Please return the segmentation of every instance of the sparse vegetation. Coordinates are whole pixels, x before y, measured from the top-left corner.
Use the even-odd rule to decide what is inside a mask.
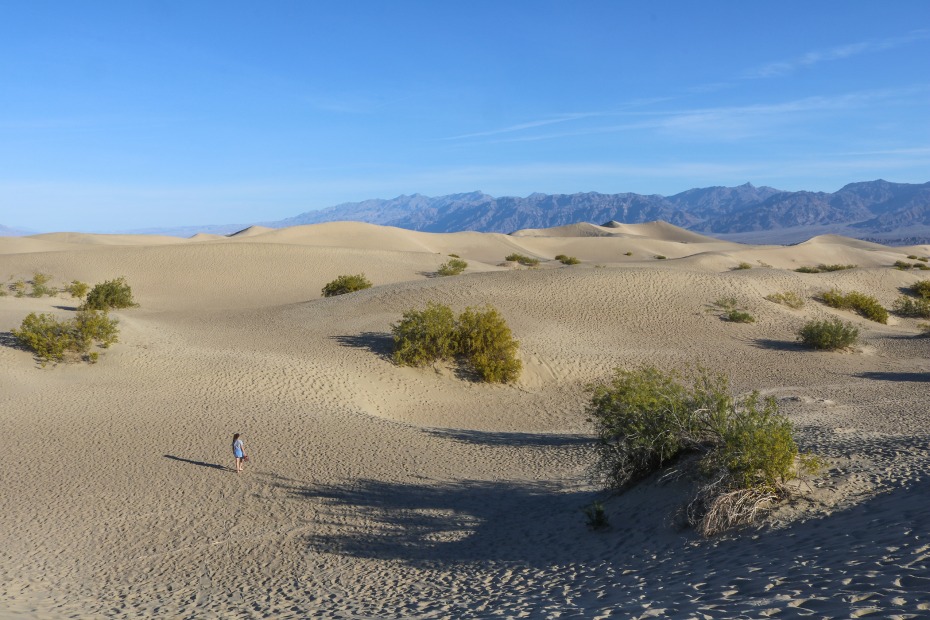
[[[15,297],[20,298],[25,297],[27,290],[27,284],[25,280],[19,279],[10,284],[10,289],[14,294]]]
[[[461,274],[468,266],[467,262],[458,258],[450,258],[450,260],[440,266],[437,271],[437,275],[445,277],[446,276],[452,276]]]
[[[751,323],[755,322],[754,317],[747,312],[736,309],[729,310],[725,316],[728,321],[738,323]]]
[[[837,318],[827,320],[815,320],[807,323],[798,331],[798,340],[804,345],[814,349],[831,351],[844,349],[852,346],[858,342],[859,330],[849,322],[845,322]]]
[[[930,298],[930,280],[922,280],[915,283],[910,287],[913,292],[917,295],[926,298]]]
[[[74,279],[70,284],[66,286],[63,290],[71,295],[72,298],[79,299],[83,299],[87,294],[89,290],[89,285],[83,282]]]
[[[36,272],[33,276],[30,282],[32,289],[28,296],[35,298],[54,295],[57,291],[53,288],[49,287],[48,284],[51,281],[52,275]]]
[[[727,310],[731,310],[737,308],[738,302],[735,297],[723,297],[715,300],[710,304],[718,309]]]
[[[871,321],[887,324],[888,312],[878,301],[875,297],[855,291],[844,294],[836,289],[821,293],[820,298],[826,305],[839,309],[852,310]]]
[[[655,255],[655,259],[662,260],[668,259],[667,258],[667,256],[659,254],[660,255]]]
[[[894,303],[893,309],[896,314],[905,317],[909,317],[930,318],[930,298],[922,297],[915,298],[905,295],[901,295]]]
[[[930,270],[930,265],[928,265],[924,263],[918,263],[920,264],[915,264],[914,267],[919,270],[924,271]]]
[[[899,270],[908,270],[914,267],[914,265],[905,261],[897,260],[893,265],[893,267]]]
[[[602,502],[598,501],[595,501],[584,507],[583,511],[586,517],[586,521],[589,528],[596,530],[605,528],[609,526],[609,521]]]
[[[405,312],[401,321],[392,327],[394,342],[394,362],[400,365],[422,366],[439,361],[457,358],[485,381],[495,383],[504,383],[516,381],[522,369],[522,364],[516,356],[518,345],[504,319],[496,309],[490,306],[480,309],[468,308],[456,319],[450,307],[430,302],[424,311],[412,310]]]
[[[580,260],[573,256],[568,256],[561,254],[554,257],[554,259],[560,262],[565,265],[575,265],[580,263]]]
[[[631,256],[634,254],[630,251],[628,251],[623,254],[626,256]]]
[[[124,276],[94,286],[87,295],[82,309],[107,311],[113,309],[129,308],[136,305],[133,299],[131,288],[127,283]]]
[[[10,330],[12,334],[22,346],[34,352],[43,365],[51,361],[63,361],[67,353],[72,353],[79,356],[86,361],[96,361],[98,355],[90,350],[94,343],[106,348],[117,341],[118,335],[117,320],[111,318],[103,311],[85,310],[78,313],[73,319],[61,321],[52,315],[31,313],[24,319],[19,329]]]
[[[341,275],[324,286],[321,293],[324,297],[331,297],[350,293],[370,288],[374,285],[366,278],[364,274],[357,274],[355,275]]]
[[[591,387],[592,396],[587,411],[599,439],[594,473],[600,482],[611,489],[623,489],[688,454],[696,454],[692,468],[704,481],[688,505],[688,521],[706,536],[753,520],[773,501],[787,497],[789,493],[786,483],[802,474],[817,471],[818,459],[800,456],[789,420],[779,413],[774,399],[761,400],[757,393],[744,400],[733,399],[725,377],[701,370],[688,386],[678,375],[647,366],[634,370],[617,370],[609,382]]]
[[[919,260],[919,257],[916,255],[908,255],[907,258],[911,260]]]
[[[456,254],[449,254],[448,256],[452,258],[460,258],[460,256]]]
[[[734,270],[748,270],[753,268],[753,265],[747,262],[741,262],[736,266],[731,269]]]
[[[790,291],[786,291],[784,292],[771,294],[765,297],[765,299],[774,303],[781,304],[793,309],[799,309],[803,307],[805,303],[803,298],[798,293]]]
[[[930,258],[926,257],[919,257],[915,259],[917,260],[927,264],[928,261],[930,261]]]
[[[859,266],[855,264],[834,264],[830,265],[824,264],[820,264],[816,267],[810,266],[803,266],[795,269],[796,272],[803,273],[813,273],[832,272],[857,268]]]
[[[513,253],[505,257],[505,261],[516,262],[522,265],[527,266],[533,267],[538,265],[540,261],[536,258],[517,253]]]

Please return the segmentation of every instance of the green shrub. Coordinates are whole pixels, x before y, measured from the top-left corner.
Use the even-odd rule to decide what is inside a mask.
[[[505,257],[506,261],[516,262],[522,265],[527,266],[536,266],[540,263],[539,259],[527,256],[522,254],[517,253],[513,253]]]
[[[821,293],[821,300],[827,305],[839,309],[853,310],[862,316],[870,320],[881,323],[886,324],[888,317],[887,309],[883,308],[875,297],[866,295],[860,292],[854,291],[844,294],[836,289]]]
[[[594,501],[583,509],[588,527],[592,529],[603,529],[609,526],[609,521],[602,502],[598,501]]]
[[[893,267],[899,270],[908,270],[915,266],[914,265],[905,261],[897,260],[893,265]]]
[[[907,258],[913,260],[918,260],[919,258],[918,256],[914,255],[908,255]]]
[[[460,256],[456,254],[449,254],[448,256],[452,258],[460,258]]]
[[[565,265],[575,265],[580,263],[580,260],[573,256],[567,256],[563,254],[555,256],[555,260],[557,260]]]
[[[778,410],[774,398],[761,401],[757,393],[740,402],[732,398],[725,377],[701,371],[689,386],[675,373],[664,373],[653,367],[646,366],[635,370],[616,370],[610,382],[591,387],[592,396],[587,411],[598,437],[595,473],[608,488],[622,489],[656,471],[688,452],[700,454],[697,470],[706,478],[688,507],[689,520],[704,534],[709,535],[727,527],[751,520],[768,499],[786,497],[789,492],[785,483],[797,477],[802,470],[797,464],[799,454],[791,424]],[[804,459],[805,471],[812,471],[817,465],[814,459]],[[740,493],[746,501],[733,504],[729,499]],[[756,507],[747,514],[741,509],[748,505]]]
[[[522,364],[516,357],[518,344],[500,313],[491,306],[480,309],[468,308],[456,319],[450,307],[430,302],[423,311],[412,310],[405,312],[401,321],[392,326],[394,341],[394,361],[399,365],[422,366],[439,361],[456,358],[485,381],[503,383],[515,381],[521,372]]]
[[[667,258],[667,256],[659,254],[660,255],[655,255],[655,259],[662,260],[668,259]]]
[[[926,264],[922,263],[918,264],[915,264],[915,268],[919,270],[924,271],[930,270],[930,266]]]
[[[11,290],[17,298],[21,298],[26,295],[27,285],[26,280],[20,279],[9,285]]]
[[[836,271],[852,269],[857,268],[858,265],[854,264],[833,264],[831,265],[821,264],[816,268],[821,272],[832,272]]]
[[[732,309],[725,315],[726,319],[731,322],[742,323],[752,323],[756,321],[753,316],[748,313],[737,309]]]
[[[750,263],[746,262],[741,262],[736,266],[731,269],[734,270],[748,270],[753,268],[753,267]]]
[[[518,345],[504,319],[496,309],[487,305],[484,309],[467,308],[459,317],[456,333],[458,351],[481,377],[485,381],[493,383],[506,383],[514,381],[519,377],[523,365],[516,356]]]
[[[85,310],[78,313],[73,319],[61,321],[49,314],[40,314],[30,313],[23,321],[19,330],[13,329],[11,333],[23,347],[33,351],[42,362],[43,366],[50,361],[62,361],[67,353],[74,353],[89,361],[96,361],[97,355],[89,351],[94,342],[105,348],[118,341],[117,320],[109,318],[105,312]]]
[[[821,271],[817,267],[807,266],[803,266],[795,269],[794,271],[800,273],[820,273]]]
[[[805,303],[802,297],[797,293],[789,291],[781,293],[776,293],[766,296],[765,299],[788,307],[794,309],[799,309],[804,306]]]
[[[923,297],[915,298],[905,295],[901,295],[894,303],[893,309],[895,313],[901,316],[908,317],[930,318],[930,298]]]
[[[324,286],[321,293],[324,297],[332,297],[370,288],[374,285],[366,278],[364,274],[357,274],[355,275],[341,275]]]
[[[442,264],[437,271],[437,275],[442,276],[452,276],[461,274],[466,269],[468,265],[466,261],[456,258],[450,258],[450,260]]]
[[[913,292],[918,295],[925,298],[930,298],[930,280],[922,280],[915,283],[910,287]]]
[[[926,257],[918,257],[916,260],[926,263],[929,261],[930,261],[930,258]]]
[[[391,327],[394,341],[394,361],[398,364],[418,367],[453,357],[457,352],[456,325],[453,311],[447,306],[430,302],[423,311],[411,310],[405,312],[400,322]]]
[[[69,293],[72,298],[80,299],[85,297],[89,290],[88,284],[75,280],[73,280],[70,284],[65,287],[64,291]]]
[[[83,307],[85,309],[107,311],[111,309],[118,309],[132,307],[136,305],[133,299],[131,288],[126,282],[123,276],[94,286],[87,295]]]
[[[54,295],[57,291],[53,288],[49,287],[48,284],[51,280],[52,276],[47,274],[36,272],[30,282],[32,289],[28,296],[35,298]]]
[[[623,255],[627,256],[631,256],[634,254],[630,251],[628,251]]]
[[[738,300],[734,297],[723,297],[717,299],[712,302],[712,305],[720,309],[726,310],[730,310],[738,308]]]
[[[798,332],[798,340],[806,346],[821,350],[837,350],[847,348],[857,343],[859,335],[859,330],[849,322],[844,322],[837,318],[828,320],[812,321],[805,324]]]

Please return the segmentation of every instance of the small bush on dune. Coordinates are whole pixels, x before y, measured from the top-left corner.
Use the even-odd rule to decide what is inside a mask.
[[[44,365],[50,361],[62,361],[67,353],[73,353],[89,361],[96,361],[98,355],[89,352],[94,342],[105,348],[118,341],[117,320],[111,318],[103,311],[85,310],[78,313],[73,319],[61,321],[52,315],[31,313],[23,320],[20,329],[14,329],[10,331],[21,345],[34,352]]]
[[[659,254],[660,255],[655,255],[655,259],[662,260],[668,259],[667,258],[667,256]]]
[[[48,286],[48,284],[51,280],[52,275],[35,272],[30,282],[32,287],[32,289],[28,296],[36,298],[46,296],[53,296],[57,291],[53,288]]]
[[[803,307],[805,303],[802,297],[797,293],[789,291],[771,294],[765,297],[765,299],[788,307],[794,309],[799,309]]]
[[[805,324],[798,332],[798,340],[803,344],[811,348],[830,351],[844,349],[857,343],[860,331],[850,323],[834,318],[830,320],[812,321]]]
[[[27,285],[26,280],[20,279],[9,285],[9,286],[15,297],[20,298],[25,296],[27,291]]]
[[[527,256],[522,254],[517,253],[513,253],[505,257],[505,261],[516,262],[525,266],[536,266],[540,263],[539,259]]]
[[[753,267],[750,263],[746,262],[741,262],[736,266],[731,269],[734,270],[748,270],[753,268]]]
[[[595,530],[602,529],[609,526],[609,521],[602,502],[598,501],[594,501],[583,509],[588,527]]]
[[[905,295],[901,295],[894,303],[893,309],[895,313],[901,316],[908,317],[930,318],[930,298],[921,297],[915,298]]]
[[[855,264],[819,264],[817,268],[821,272],[830,272],[853,269],[859,266]]]
[[[495,383],[507,383],[516,380],[520,374],[523,365],[516,357],[518,344],[500,313],[494,307],[488,306],[483,309],[468,308],[459,316],[457,330],[458,351],[481,377],[485,381]]]
[[[587,411],[598,435],[596,475],[608,488],[622,489],[660,469],[684,454],[698,454],[697,470],[705,478],[687,509],[689,522],[705,535],[712,535],[726,528],[752,521],[771,501],[788,497],[787,483],[802,473],[815,471],[819,463],[814,459],[800,459],[791,424],[778,410],[775,399],[761,400],[757,393],[740,402],[731,397],[726,378],[702,370],[689,386],[677,375],[646,366],[635,370],[616,370],[611,382],[591,387],[592,395]]]
[[[371,288],[372,284],[362,273],[355,275],[341,275],[324,286],[321,293],[324,297],[329,297],[336,296]]]
[[[89,290],[88,284],[74,279],[70,284],[66,286],[63,290],[71,295],[72,298],[81,299],[85,297]]]
[[[466,269],[468,265],[466,261],[456,258],[451,258],[450,260],[440,266],[437,271],[437,275],[445,277],[446,276],[452,276],[461,274]]]
[[[875,297],[855,291],[844,294],[836,289],[821,293],[820,298],[825,304],[833,308],[851,310],[870,320],[881,323],[887,324],[888,312],[878,301]]]
[[[452,258],[460,258],[460,256],[456,254],[449,254],[448,256]]]
[[[457,351],[455,316],[450,307],[430,302],[423,311],[411,310],[405,312],[400,322],[391,327],[394,341],[394,361],[398,364],[418,367],[453,357]]]
[[[626,256],[631,256],[634,254],[630,251],[628,251],[623,254]]]
[[[930,280],[923,280],[917,282],[913,284],[910,288],[915,294],[925,298],[930,298]]]
[[[914,265],[905,261],[897,260],[893,265],[893,267],[899,270],[908,270],[914,267]]]
[[[131,288],[123,276],[94,286],[87,295],[83,307],[85,309],[106,311],[112,309],[130,308],[136,305],[133,299]]]
[[[919,270],[924,271],[930,270],[930,266],[926,264],[922,263],[918,264],[915,264],[915,268]]]
[[[747,312],[736,309],[733,309],[727,312],[725,316],[728,321],[738,323],[751,323],[755,322],[754,317]]]
[[[554,259],[560,262],[565,265],[575,265],[580,263],[580,260],[573,256],[569,256],[562,254],[555,256]]]
[[[809,266],[803,266],[795,269],[794,271],[800,273],[820,273],[820,270],[818,268]]]

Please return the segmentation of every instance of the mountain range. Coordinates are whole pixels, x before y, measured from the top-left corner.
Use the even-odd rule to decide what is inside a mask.
[[[418,194],[343,204],[262,225],[277,227],[345,220],[366,222],[428,232],[451,232],[465,230],[507,233],[522,229],[548,228],[581,222],[602,223],[610,221],[637,223],[660,220],[697,232],[748,242],[795,243],[819,234],[833,233],[887,244],[902,245],[930,242],[930,183],[908,184],[877,180],[849,184],[835,192],[786,191],[746,184],[735,187],[713,187],[692,189],[671,196],[619,193],[532,194],[526,197],[495,197],[479,192],[430,197]]]

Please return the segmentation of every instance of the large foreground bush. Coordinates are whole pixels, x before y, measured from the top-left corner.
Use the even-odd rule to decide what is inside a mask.
[[[69,352],[87,361],[96,361],[97,354],[90,351],[94,343],[105,348],[118,341],[117,319],[111,319],[104,311],[84,310],[77,313],[73,319],[60,320],[52,315],[31,313],[23,320],[20,329],[11,330],[12,334],[22,346],[34,352],[43,364],[52,361],[62,361]]]
[[[341,275],[324,286],[321,293],[325,297],[336,296],[370,288],[374,285],[366,278],[364,274],[358,274],[356,275]]]
[[[410,310],[404,313],[401,321],[392,327],[394,342],[394,362],[400,365],[421,366],[444,360],[457,359],[487,382],[502,383],[516,381],[523,366],[516,356],[518,345],[505,321],[498,311],[490,306],[480,309],[468,308],[456,319],[450,307],[430,302],[424,310]]]
[[[123,276],[94,286],[86,296],[83,309],[106,311],[113,309],[129,308],[136,305],[133,299],[131,288]]]
[[[775,399],[761,400],[757,393],[741,401],[732,397],[725,378],[702,371],[690,382],[683,381],[680,376],[647,366],[634,370],[617,370],[609,382],[592,387],[592,396],[587,411],[598,435],[596,476],[608,488],[623,489],[686,455],[694,455],[692,472],[703,480],[687,508],[689,522],[707,536],[752,520],[772,502],[790,495],[786,483],[817,466],[816,460],[800,456],[789,420],[779,413]]]

